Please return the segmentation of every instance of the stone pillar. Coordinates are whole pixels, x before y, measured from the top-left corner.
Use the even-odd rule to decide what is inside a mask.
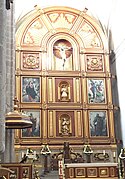
[[[15,93],[15,57],[15,29],[14,12],[14,2],[10,4],[10,10],[9,8],[6,12],[7,20],[6,37],[7,38],[6,45],[6,57],[7,61],[6,66],[7,71],[6,72],[6,79],[7,83],[6,84],[6,97],[7,95],[6,102],[6,112],[13,111],[13,101]],[[6,134],[5,140],[6,150],[5,148],[4,158],[4,162],[13,162],[15,161],[14,142],[14,130],[10,129],[7,129],[5,134]]]
[[[14,21],[13,14],[14,16],[13,9],[13,4],[10,4],[10,9],[6,10],[6,0],[1,0],[0,3],[0,31],[1,29],[0,36],[0,93],[0,142],[0,158],[2,163],[7,162],[12,162],[14,159],[14,131],[12,130],[6,130],[5,127],[5,114],[13,109],[13,103],[15,84],[14,78],[15,71],[14,73],[15,65],[15,53],[14,49],[15,45],[15,38],[14,40],[15,34],[15,30],[14,25],[15,27]]]
[[[5,4],[5,0],[1,0],[0,3],[0,31],[1,29],[0,36],[0,155],[4,152],[5,148],[5,121],[6,105],[6,13]],[[0,158],[1,160],[3,159],[1,158]]]

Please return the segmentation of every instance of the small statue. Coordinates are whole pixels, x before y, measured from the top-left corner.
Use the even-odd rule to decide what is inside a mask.
[[[59,90],[60,93],[59,97],[60,95],[60,100],[63,101],[69,101],[70,95],[70,91],[68,90],[70,90],[67,83],[62,83],[59,87],[60,92]]]
[[[70,119],[65,117],[61,119],[61,130],[62,134],[64,134],[68,135],[70,132]]]
[[[68,96],[68,90],[66,85],[62,85],[61,90],[61,97],[63,98],[67,98]]]

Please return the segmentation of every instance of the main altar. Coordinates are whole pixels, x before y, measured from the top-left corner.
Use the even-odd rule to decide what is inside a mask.
[[[58,167],[58,163],[63,157],[64,143],[68,142],[72,151],[72,155],[70,163],[66,165],[66,175],[75,177],[91,177],[90,173],[94,173],[92,177],[116,177],[116,169],[119,143],[115,135],[115,126],[117,107],[113,100],[115,98],[113,85],[116,79],[113,73],[107,35],[99,21],[89,15],[87,8],[81,11],[67,7],[50,7],[42,9],[36,5],[33,11],[26,15],[17,23],[16,38],[16,66],[15,71],[16,91],[16,95],[19,100],[19,110],[29,116],[30,120],[33,124],[32,127],[25,129],[19,129],[15,130],[15,141],[14,145],[16,154],[15,157],[17,162],[21,161],[22,155],[26,152],[27,148],[31,148],[35,152],[40,155],[40,160],[37,164],[41,170],[44,168],[44,160],[45,156],[41,155],[42,145],[48,145],[52,154],[48,156],[48,160],[49,168],[56,170]],[[85,152],[85,146],[91,146],[93,153],[87,158]],[[79,167],[77,169],[75,164],[72,165],[71,163],[77,162]]]

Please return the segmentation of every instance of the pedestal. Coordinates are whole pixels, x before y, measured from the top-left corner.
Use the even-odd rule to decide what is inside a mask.
[[[91,154],[86,154],[86,157],[87,163],[91,163]]]
[[[49,172],[48,167],[48,155],[44,155],[44,174],[48,173]]]

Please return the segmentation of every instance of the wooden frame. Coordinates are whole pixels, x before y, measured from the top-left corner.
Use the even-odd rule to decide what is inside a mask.
[[[28,178],[30,174],[29,169],[29,167],[23,167],[22,169],[22,173],[21,176],[22,174],[22,179]]]
[[[10,174],[10,179],[12,177],[16,179],[20,178],[19,177],[19,167],[14,166],[10,166],[9,169],[13,170],[15,172],[12,174]]]
[[[108,137],[108,133],[109,129],[108,128],[108,118],[107,111],[105,110],[92,110],[88,112],[89,124],[89,133],[90,137]]]
[[[41,96],[41,92],[40,85],[41,87],[40,77],[32,76],[28,77],[30,76],[23,76],[21,79],[21,102],[25,102],[28,103],[26,102],[30,103],[28,102],[33,103],[38,103],[42,100],[40,98]]]
[[[28,109],[26,109],[21,111],[24,111],[22,112],[29,116],[31,121],[33,124],[31,128],[26,128],[21,130],[21,138],[40,138],[41,136],[41,117],[40,110]]]
[[[86,177],[86,173],[85,168],[75,168],[75,177],[77,178],[81,178],[82,176],[82,178]]]
[[[87,89],[88,103],[93,104],[105,104],[106,102],[106,92],[105,83],[105,79],[103,78],[89,78],[87,81]]]
[[[109,168],[107,167],[103,167],[101,168],[100,166],[99,171],[99,177],[102,177],[100,178],[105,177],[109,177]]]
[[[86,168],[87,172],[87,177],[90,178],[88,177],[96,178],[98,174],[97,169],[98,168],[92,168],[94,167],[90,168]]]
[[[7,174],[9,175],[8,178],[10,179],[11,178],[18,179],[22,179],[26,178],[31,179],[32,177],[32,165],[30,164],[24,164],[20,163],[22,164],[18,163],[8,163],[4,164],[1,164],[1,166],[9,169],[15,172],[13,173]]]

